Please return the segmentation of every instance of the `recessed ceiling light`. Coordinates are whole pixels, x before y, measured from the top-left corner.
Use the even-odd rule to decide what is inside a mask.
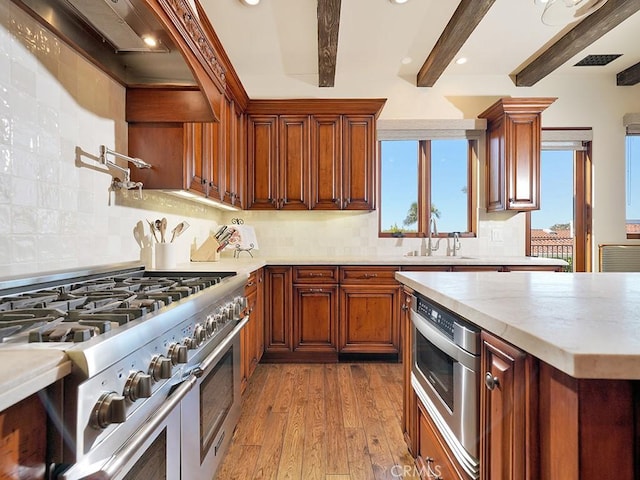
[[[249,6],[254,6],[259,4],[260,0],[240,0],[241,2],[242,3]]]
[[[468,59],[465,57],[459,57],[455,62],[456,64],[461,65],[467,63]]]
[[[157,41],[154,37],[149,35],[146,35],[142,37],[142,38],[145,44],[150,47],[156,47],[157,45]]]
[[[407,3],[408,0],[389,0],[391,3],[396,4],[402,4]]]

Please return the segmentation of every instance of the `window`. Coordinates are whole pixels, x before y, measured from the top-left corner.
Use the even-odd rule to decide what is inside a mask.
[[[447,139],[404,140],[380,140],[381,179],[380,210],[380,236],[408,236],[425,237],[428,233],[430,221],[434,219],[438,234],[454,233],[473,234],[473,159],[477,148],[477,141],[464,138]]]
[[[640,238],[640,133],[628,133],[626,137],[626,230],[627,238],[632,238],[636,239]]]

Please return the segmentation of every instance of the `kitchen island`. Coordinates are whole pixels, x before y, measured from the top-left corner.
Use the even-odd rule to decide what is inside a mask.
[[[601,478],[632,479],[639,476],[640,407],[640,273],[589,273],[567,274],[513,272],[508,274],[480,272],[452,275],[428,272],[398,272],[395,277],[408,288],[424,296],[480,328],[482,334],[480,379],[488,384],[480,387],[480,478],[532,478],[592,479]],[[430,455],[414,443],[414,454],[419,458]],[[406,426],[409,435],[421,435],[419,427]]]

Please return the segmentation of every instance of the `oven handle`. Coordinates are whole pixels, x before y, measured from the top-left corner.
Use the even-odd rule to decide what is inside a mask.
[[[209,370],[215,366],[220,358],[235,339],[240,333],[241,331],[248,322],[250,317],[248,315],[243,318],[225,338],[215,349],[212,353],[207,356],[200,364],[193,369],[190,373],[198,377],[208,374]]]
[[[476,371],[479,365],[479,358],[458,346],[449,339],[443,335],[436,329],[423,320],[420,314],[411,308],[410,314],[412,322],[417,329],[423,336],[440,350],[451,358],[455,360],[471,370]]]
[[[110,480],[119,474],[127,463],[137,454],[144,443],[180,403],[183,398],[189,393],[196,383],[198,379],[195,374],[191,374],[184,380],[162,405],[155,415],[146,421],[146,423],[109,459],[99,471],[81,478],[80,480]]]

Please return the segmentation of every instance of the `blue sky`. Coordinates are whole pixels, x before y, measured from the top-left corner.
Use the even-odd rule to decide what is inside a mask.
[[[629,220],[640,220],[640,136],[627,136],[627,156],[626,173],[627,177],[626,194],[626,218]]]

